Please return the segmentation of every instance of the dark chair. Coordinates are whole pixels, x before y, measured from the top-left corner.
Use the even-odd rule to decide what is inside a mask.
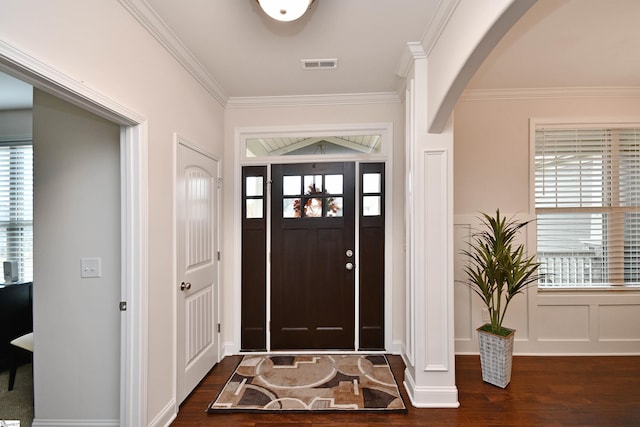
[[[31,332],[14,339],[10,343],[12,352],[8,390],[10,391],[13,389],[17,370],[20,363],[25,357],[25,355],[32,359],[33,351],[33,332]]]

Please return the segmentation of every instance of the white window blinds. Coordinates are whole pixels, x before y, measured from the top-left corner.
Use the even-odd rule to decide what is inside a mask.
[[[33,269],[33,151],[31,143],[19,145],[0,145],[0,261],[15,261],[19,272],[19,281],[32,281]]]
[[[538,258],[542,265],[540,270],[548,275],[540,283],[540,287],[586,287],[616,285],[640,285],[640,208],[640,128],[541,128],[536,129],[535,139],[535,196],[537,219]]]

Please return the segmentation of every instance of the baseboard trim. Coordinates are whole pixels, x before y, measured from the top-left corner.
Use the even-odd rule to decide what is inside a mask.
[[[177,416],[178,406],[173,398],[163,409],[149,424],[149,427],[167,427],[175,420]]]
[[[72,419],[34,419],[32,423],[32,427],[120,427],[120,422],[118,419],[108,420],[96,420],[86,419],[82,420]]]
[[[403,384],[406,390],[412,406],[419,408],[458,408],[460,405],[458,399],[458,392],[457,387],[427,386],[417,386],[408,368],[405,372]]]

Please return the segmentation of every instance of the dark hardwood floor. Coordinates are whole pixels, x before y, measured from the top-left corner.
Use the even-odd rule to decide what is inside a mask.
[[[227,357],[213,369],[181,407],[177,418],[170,426],[269,426],[348,426],[353,427],[376,426],[632,426],[640,426],[640,357],[615,356],[607,357],[514,357],[511,383],[504,390],[481,381],[479,356],[456,356],[456,383],[458,388],[460,407],[456,409],[420,409],[411,407],[404,388],[399,386],[409,410],[406,414],[318,414],[208,414],[204,411],[225,383],[238,362],[239,356]],[[399,356],[389,356],[392,368],[400,384],[403,379],[404,364]]]

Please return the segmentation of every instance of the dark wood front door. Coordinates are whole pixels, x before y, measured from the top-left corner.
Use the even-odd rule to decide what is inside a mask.
[[[308,163],[310,164],[272,165],[271,339],[271,349],[276,350],[319,349],[354,349],[355,307],[355,163]]]

